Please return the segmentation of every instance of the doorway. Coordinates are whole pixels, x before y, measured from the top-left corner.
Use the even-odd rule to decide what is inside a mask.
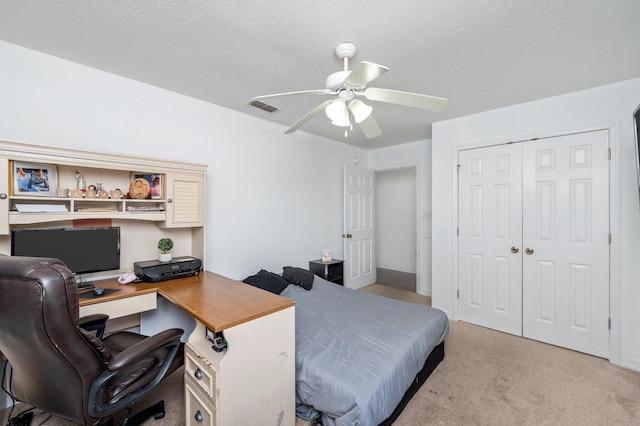
[[[395,169],[375,171],[376,190],[375,207],[376,237],[377,283],[407,291],[416,292],[417,256],[417,188],[416,166]]]

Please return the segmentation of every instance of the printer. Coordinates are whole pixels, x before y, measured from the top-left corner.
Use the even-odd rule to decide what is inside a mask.
[[[202,268],[202,261],[196,258],[187,256],[173,258],[170,262],[161,262],[157,260],[134,262],[134,272],[137,277],[146,282],[156,282],[185,277],[190,276],[198,275]]]

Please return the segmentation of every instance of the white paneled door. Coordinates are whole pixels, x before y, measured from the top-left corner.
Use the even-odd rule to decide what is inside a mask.
[[[461,320],[607,358],[609,354],[609,214],[608,131],[595,131],[460,152],[459,201],[459,311]]]
[[[522,259],[520,253],[522,242],[522,188],[521,145],[517,144],[461,151],[459,155],[459,192],[460,206],[459,229],[459,315],[462,320],[512,334],[522,335]]]
[[[375,234],[374,225],[374,174],[369,170],[350,167],[345,167],[343,172],[344,216],[344,254],[345,258],[344,269],[345,286],[356,289],[376,282],[375,253],[374,238]]]
[[[523,226],[524,253],[523,258],[523,336],[606,358],[609,354],[609,209],[608,132],[604,130],[545,139],[523,144],[524,195]]]

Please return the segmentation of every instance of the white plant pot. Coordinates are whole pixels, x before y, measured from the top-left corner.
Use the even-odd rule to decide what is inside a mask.
[[[158,260],[161,262],[170,262],[172,259],[172,253],[160,253],[159,256]]]

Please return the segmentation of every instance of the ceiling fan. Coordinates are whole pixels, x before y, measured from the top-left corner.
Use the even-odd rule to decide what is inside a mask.
[[[326,89],[321,89],[280,93],[253,97],[249,102],[250,104],[261,99],[284,96],[312,94],[319,95],[328,95],[333,98],[324,101],[310,111],[285,131],[286,135],[296,131],[312,118],[323,111],[335,126],[353,129],[353,120],[357,123],[367,138],[374,138],[382,134],[381,130],[372,115],[373,108],[358,98],[364,97],[369,100],[389,103],[432,111],[439,112],[443,110],[447,102],[445,98],[394,90],[370,87],[365,86],[389,70],[389,68],[378,64],[362,61],[352,72],[348,68],[348,60],[356,54],[356,45],[349,42],[342,42],[335,47],[335,55],[344,62],[344,69],[328,76],[326,80]],[[345,128],[345,137],[349,131]]]

